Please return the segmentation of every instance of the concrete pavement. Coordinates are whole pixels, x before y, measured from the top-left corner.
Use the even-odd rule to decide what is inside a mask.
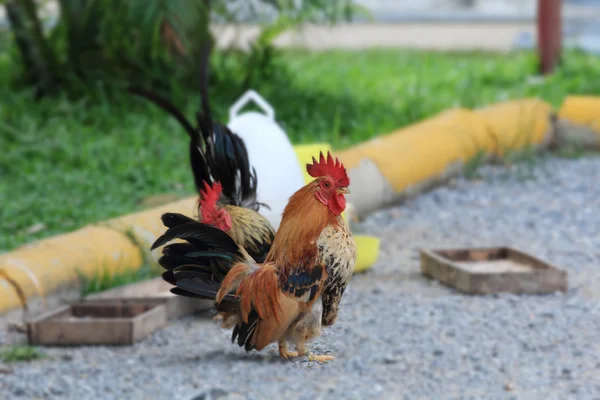
[[[529,22],[499,23],[478,23],[460,22],[456,23],[422,22],[397,24],[387,23],[362,23],[342,24],[331,27],[319,25],[309,25],[297,30],[284,32],[275,41],[275,46],[282,47],[306,48],[312,50],[384,48],[406,48],[436,50],[480,50],[506,52],[512,49],[517,38],[523,35],[529,36],[528,42],[536,43],[535,23]],[[247,49],[259,32],[259,27],[248,25],[237,26],[229,25],[219,25],[212,28],[220,48],[234,46]]]

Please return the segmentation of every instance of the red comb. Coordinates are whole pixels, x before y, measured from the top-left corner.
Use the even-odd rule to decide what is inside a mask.
[[[349,180],[344,166],[337,158],[334,160],[329,151],[327,153],[327,160],[321,151],[319,162],[313,157],[313,164],[307,164],[306,168],[309,175],[314,178],[322,176],[328,176],[335,180],[339,186],[344,187],[349,186]]]
[[[222,192],[222,186],[220,182],[214,182],[211,188],[205,180],[204,185],[204,189],[200,189],[200,197],[199,202],[201,207],[206,208],[214,208]]]

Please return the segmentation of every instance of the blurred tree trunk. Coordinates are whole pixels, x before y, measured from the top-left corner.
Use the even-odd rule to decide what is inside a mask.
[[[560,61],[562,42],[562,15],[561,0],[538,0],[538,12],[537,19],[539,65],[539,69],[542,74],[547,74],[551,73]]]
[[[65,36],[67,48],[66,51],[68,68],[81,80],[86,80],[86,72],[89,73],[97,68],[102,68],[103,64],[102,56],[102,49],[98,39],[100,36],[100,24],[102,19],[101,10],[102,6],[106,7],[111,5],[108,3],[103,3],[92,0],[58,0],[61,12],[61,17],[60,21],[65,31]]]
[[[7,0],[5,6],[7,14],[15,40],[23,61],[25,80],[36,87],[36,98],[40,97],[51,90],[57,84],[57,78],[56,59],[44,36],[42,25],[37,13],[37,7],[34,0]]]

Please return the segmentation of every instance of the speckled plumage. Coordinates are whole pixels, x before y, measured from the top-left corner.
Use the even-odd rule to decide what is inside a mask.
[[[234,241],[244,248],[253,259],[258,263],[262,263],[271,246],[275,235],[275,231],[267,218],[255,211],[250,209],[231,205],[226,205],[222,208],[232,217],[232,228],[226,232]]]
[[[337,224],[330,224],[321,233],[316,243],[319,254],[319,258],[325,265],[328,276],[324,284],[320,299],[314,305],[310,313],[304,314],[291,324],[286,333],[286,339],[296,345],[299,354],[303,354],[305,350],[305,342],[321,334],[321,327],[333,325],[337,318],[339,303],[352,276],[356,259],[356,246],[349,228],[342,218],[338,217]]]
[[[314,302],[314,304],[310,312],[302,315],[293,323],[290,326],[286,332],[285,339],[290,342],[294,343],[297,348],[299,354],[303,354],[307,351],[304,346],[305,342],[315,337],[320,336],[321,332],[321,321],[323,313],[323,306],[321,301]]]
[[[323,307],[322,324],[326,326],[332,325],[335,321],[337,317],[338,307],[346,287],[352,276],[356,259],[356,246],[350,230],[342,217],[338,217],[338,225],[328,225],[321,234],[317,242],[320,258],[325,263],[328,276],[322,294]]]

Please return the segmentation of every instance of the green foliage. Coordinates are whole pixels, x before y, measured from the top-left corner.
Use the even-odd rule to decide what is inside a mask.
[[[122,1],[117,0],[59,0],[63,14],[57,27],[66,43],[68,69],[77,75],[95,79],[105,79],[112,83],[116,81],[161,81],[160,72],[179,72],[172,65],[181,65],[182,69],[190,69],[198,65],[199,53],[202,44],[210,40],[208,29],[208,9],[203,0],[192,1],[186,0],[153,1],[137,0]],[[172,58],[172,53],[181,57]],[[185,52],[186,56],[180,56]]]
[[[31,346],[23,345],[17,346],[8,346],[0,349],[0,359],[5,363],[24,362],[42,359],[46,357],[43,353],[36,348]]]
[[[579,159],[579,158],[592,156],[597,154],[586,149],[586,148],[583,144],[573,141],[564,145],[563,145],[557,149],[557,155],[564,158],[571,159]]]
[[[211,19],[237,23],[241,16],[232,11],[228,1],[190,0],[149,1],[145,0],[58,0],[61,12],[58,22],[49,32],[43,33],[34,0],[8,0],[7,8],[15,23],[11,24],[21,60],[21,69],[18,82],[31,86],[44,93],[61,91],[77,97],[89,95],[90,86],[99,85],[116,89],[124,85],[135,84],[170,90],[174,83],[184,83],[199,86],[199,70],[204,49],[214,40],[208,26]],[[261,4],[275,10],[274,17],[263,23],[259,37],[249,53],[234,51],[227,53],[244,65],[241,84],[247,88],[257,80],[270,77],[273,72],[274,49],[271,42],[282,32],[303,23],[322,20],[336,22],[342,17],[350,18],[354,12],[365,12],[348,0],[304,0],[299,7],[291,0],[262,0]]]
[[[481,179],[481,175],[479,172],[479,168],[486,164],[488,156],[484,150],[478,150],[475,154],[464,163],[463,168],[463,175],[466,179],[477,180]]]
[[[36,97],[53,89],[57,81],[58,65],[53,52],[44,36],[42,24],[37,15],[37,6],[34,0],[8,0],[4,6],[13,34],[15,43],[20,52],[23,65],[23,73],[21,77],[26,84],[33,85],[36,89]]]

